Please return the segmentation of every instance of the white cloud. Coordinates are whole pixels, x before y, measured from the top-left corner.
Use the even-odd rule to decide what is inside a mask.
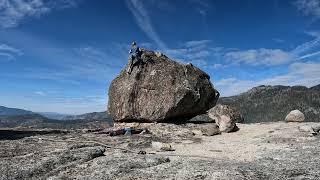
[[[304,43],[298,46],[290,52],[293,54],[299,56],[303,55],[303,54],[312,50],[318,47],[319,47],[320,43],[320,38],[316,38],[312,40]]]
[[[42,91],[36,91],[35,94],[41,96],[47,96],[45,95],[47,94]]]
[[[197,12],[198,13],[202,16],[205,17],[207,14],[209,10],[210,6],[209,2],[205,0],[189,0],[189,1],[193,6],[194,8]]]
[[[244,92],[257,85],[256,84],[254,81],[250,80],[242,80],[234,78],[223,78],[225,79],[221,79],[218,81],[213,83],[215,87],[220,93],[222,97],[230,96],[239,94],[240,93]]]
[[[25,74],[23,78],[36,79],[40,79],[60,82],[74,85],[78,85],[82,84],[84,80],[90,79],[90,81],[95,82],[104,82],[111,81],[116,74],[122,67],[124,63],[126,57],[119,57],[121,53],[119,47],[113,46],[111,50],[107,48],[101,48],[89,46],[85,46],[77,48],[69,49],[46,49],[46,54],[44,57],[40,57],[43,61],[47,61],[47,63],[51,63],[52,68],[36,67],[38,68],[24,68]],[[112,52],[117,54],[117,56],[112,55]],[[43,51],[41,48],[39,51]]]
[[[184,46],[190,48],[194,47],[205,46],[212,41],[208,40],[194,40],[192,41],[188,41],[184,43]]]
[[[320,55],[320,51],[318,51],[316,52],[304,55],[300,57],[299,58],[299,59],[303,59],[315,56]]]
[[[237,49],[233,50],[226,50],[226,52],[222,53],[225,50],[220,50],[220,55],[224,57],[227,61],[232,63],[230,64],[237,64],[260,65],[267,65],[271,66],[285,64],[299,60],[308,58],[316,56],[320,54],[319,50],[320,44],[320,38],[317,33],[314,32],[308,35],[315,37],[313,40],[303,43],[299,45],[291,51],[287,51],[280,49],[270,49],[262,48],[258,49],[240,50]]]
[[[84,71],[93,71],[97,72],[99,70],[105,71],[105,69],[113,68],[120,69],[121,69],[122,66],[118,63],[120,62],[114,62],[110,60],[116,58],[114,57],[113,57],[110,52],[105,48],[101,48],[89,46],[84,47],[76,48],[75,49],[76,55],[79,55],[82,59],[82,65],[75,64],[78,69],[82,69],[82,67]],[[112,51],[119,51],[117,47],[113,47]],[[125,60],[125,57],[122,59]],[[121,53],[123,52],[119,52],[119,54]]]
[[[16,48],[10,46],[6,44],[0,44],[0,59],[1,61],[1,56],[6,58],[7,59],[11,60],[15,58],[17,56],[21,56],[23,54],[22,51]]]
[[[4,51],[11,52],[12,53],[21,55],[22,54],[21,50],[15,48],[5,44],[0,44],[0,51]]]
[[[144,5],[144,1],[138,0],[127,0],[127,5],[129,9],[133,15],[137,23],[141,30],[145,32],[146,34],[151,40],[155,42],[158,47],[163,50],[167,49],[167,48],[166,44],[162,41],[160,37],[155,30],[152,24],[152,22],[148,12]]]
[[[241,65],[243,64],[257,66],[261,65],[268,66],[274,66],[292,63],[292,62],[296,62],[302,59],[307,60],[313,57],[320,55],[319,49],[320,43],[320,39],[316,35],[313,31],[312,36],[317,38],[301,44],[292,50],[274,49],[259,48],[257,49],[241,50],[234,48],[214,47],[210,46],[211,40],[194,40],[185,42],[178,48],[172,49],[168,49],[164,52],[172,58],[187,63],[192,63],[198,66],[216,69],[219,68],[223,68],[234,65]]]
[[[48,1],[42,0],[0,0],[0,26],[3,28],[9,28],[18,26],[23,20],[29,17],[39,17],[50,12],[55,9],[62,9],[66,8],[75,7],[78,1],[74,0],[46,0]]]
[[[299,11],[301,11],[304,15],[308,16],[312,16],[316,19],[319,19],[320,17],[320,1],[318,0],[297,0],[295,3],[295,4]]]
[[[8,60],[14,59],[14,56],[8,53],[2,52],[0,52],[0,59],[1,61],[4,57],[7,61]],[[1,57],[2,57],[2,58],[1,59]]]
[[[304,63],[294,63],[290,65],[287,74],[280,75],[259,80],[246,80],[234,78],[235,77],[222,79],[214,83],[214,84],[220,92],[222,96],[229,96],[236,95],[240,93],[244,92],[256,86],[263,85],[286,85],[290,86],[297,85],[301,85],[309,87],[320,84],[320,62],[309,61]]]
[[[214,65],[213,63],[212,68],[217,69],[222,68],[227,66],[225,65],[223,65],[219,63],[215,64]]]
[[[277,65],[286,63],[290,61],[293,57],[291,54],[280,49],[269,49],[261,48],[259,49],[255,49],[239,51],[234,51],[228,52],[223,56],[225,57],[227,61],[237,64],[244,63],[244,64],[257,65]]]
[[[320,38],[320,32],[318,31],[309,31],[305,33],[311,36],[316,38]]]
[[[153,47],[152,43],[146,42],[141,42],[143,43],[139,43],[139,45],[140,47],[152,49]]]
[[[192,63],[198,66],[202,66],[202,67],[207,65],[206,58],[212,55],[213,55],[213,50],[209,47],[210,40],[195,40],[191,41],[188,41],[184,43],[183,43],[181,48],[172,49],[168,49],[164,52],[167,54],[172,58],[178,60],[182,61],[186,63]]]
[[[12,47],[18,47],[23,50],[23,53],[40,63],[34,64],[27,63],[27,65],[19,70],[19,74],[8,71],[0,73],[2,77],[25,79],[35,79],[48,80],[49,82],[53,82],[78,86],[87,82],[88,81],[95,83],[109,83],[127,62],[128,48],[127,44],[123,45],[122,43],[109,42],[104,46],[100,46],[84,45],[79,47],[69,48],[61,48],[61,44],[50,41],[44,38],[40,38],[36,35],[18,31],[14,31],[11,36],[12,40]],[[0,56],[0,61],[6,58],[8,57]],[[25,39],[22,41],[18,40],[20,39]],[[30,46],[31,43],[35,46]],[[23,60],[20,56],[19,59]]]
[[[302,63],[295,63],[290,66],[289,71],[290,71],[289,75],[294,76],[296,76],[295,77],[291,83],[292,84],[297,84],[304,85],[309,87],[315,85],[320,84],[320,62],[316,62],[308,61],[310,62]]]

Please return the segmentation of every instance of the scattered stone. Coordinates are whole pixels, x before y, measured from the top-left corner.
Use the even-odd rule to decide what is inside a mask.
[[[320,131],[320,125],[315,125],[310,128],[312,128],[314,132],[319,133]]]
[[[160,150],[162,146],[162,142],[152,142],[152,148],[158,150]]]
[[[158,151],[175,151],[169,143],[156,142],[152,142],[152,148]]]
[[[166,143],[163,143],[162,148],[161,146],[160,150],[165,151],[175,151],[170,144]]]
[[[199,136],[203,135],[202,131],[200,130],[192,130],[193,135],[195,135]]]
[[[197,115],[204,113],[215,105],[219,97],[219,92],[213,88],[209,75],[193,65],[189,64],[182,64],[172,60],[165,55],[157,56],[154,51],[143,50],[142,55],[143,59],[149,59],[145,63],[139,64],[139,66],[134,67],[131,74],[126,73],[125,67],[116,78],[112,82],[109,88],[109,93],[108,112],[115,121],[120,122],[155,122],[172,120],[176,122],[189,119]]]
[[[216,135],[221,134],[221,133],[218,126],[214,123],[208,123],[206,124],[201,126],[200,124],[200,129],[202,133],[202,135],[208,136],[212,136]]]
[[[157,52],[155,53],[157,57],[161,57],[163,54],[161,52]]]
[[[196,124],[188,123],[193,125],[191,126],[184,124],[164,123],[136,123],[138,122],[132,123],[126,123],[122,122],[120,123],[118,122],[114,124],[114,128],[120,128],[129,127],[141,129],[148,129],[148,134],[164,137],[171,139],[175,139],[181,137],[190,138],[188,137],[192,138],[193,136],[192,130],[195,129]]]
[[[314,132],[314,131],[310,125],[301,125],[303,126],[299,126],[298,129],[302,132],[310,132],[310,133]]]
[[[185,128],[187,124],[178,125],[159,123],[147,123],[151,126],[166,127],[161,130],[162,134],[156,135],[155,134],[111,137],[104,134],[70,132],[66,134],[46,134],[27,137],[14,140],[0,140],[0,179],[319,179],[320,158],[319,149],[320,142],[318,137],[310,137],[296,128],[306,125],[316,130],[320,123],[305,122],[300,124],[283,122],[246,124],[238,124],[243,131],[235,134],[226,134],[212,138],[204,137],[197,138],[175,137],[172,142],[172,134],[165,136],[169,132],[164,130],[169,127],[174,131],[179,131],[178,127]],[[151,141],[171,144],[175,150],[174,152],[156,152],[151,149]],[[129,143],[138,144],[146,141],[150,144],[145,146],[125,146]],[[108,148],[103,153],[105,147],[95,144],[99,142],[114,148]],[[206,124],[198,124],[188,123],[193,127]],[[122,149],[132,150],[126,152]],[[207,125],[215,123],[207,123]]]
[[[218,125],[221,132],[232,132],[236,130],[237,129],[236,124],[236,122],[243,122],[243,118],[240,113],[239,113],[230,107],[226,105],[217,104],[214,108],[213,108],[208,111],[208,114],[210,118],[214,119],[217,125]]]
[[[140,150],[142,151],[140,151],[137,153],[143,155],[147,154],[146,151]]]
[[[285,121],[288,122],[303,122],[305,120],[305,116],[304,115],[301,111],[297,110],[294,110],[292,111],[286,116]]]
[[[301,125],[303,126],[299,126],[298,128],[301,132],[305,132],[310,134],[311,135],[315,136],[318,135],[318,131],[315,131],[317,130],[312,127],[313,126],[307,125]]]

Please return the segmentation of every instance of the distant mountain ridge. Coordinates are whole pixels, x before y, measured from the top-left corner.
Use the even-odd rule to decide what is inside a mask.
[[[239,110],[243,114],[246,123],[261,122],[279,121],[283,121],[288,113],[292,110],[297,109],[303,112],[306,118],[306,121],[313,121],[320,122],[320,85],[309,88],[302,86],[283,86],[279,85],[277,86],[261,86],[255,87],[248,91],[235,96],[227,97],[223,97],[219,99],[218,103],[223,104],[229,105]]]
[[[316,90],[320,90],[320,84],[315,86],[314,86],[309,89]]]
[[[0,128],[41,128],[64,129],[80,129],[87,128],[92,129],[101,128],[105,128],[109,127],[113,125],[113,120],[108,116],[106,112],[99,112],[89,113],[81,115],[71,116],[67,116],[57,113],[44,113],[47,117],[44,116],[39,113],[35,113],[30,111],[22,110],[24,109],[11,108],[0,106]],[[62,118],[60,119],[54,119],[52,118]]]
[[[15,108],[9,108],[4,106],[0,106],[0,116],[4,116],[19,115],[26,115],[35,114],[34,112],[21,109]]]
[[[97,112],[87,113],[79,115],[70,115],[63,118],[63,120],[69,120],[84,119],[109,119],[110,117],[108,116],[106,111],[102,112]]]
[[[40,129],[44,128],[57,129],[88,129],[107,128],[113,125],[112,120],[100,119],[94,119],[96,120],[91,119],[71,120],[55,120],[49,119],[38,114],[30,114],[26,115],[4,116],[0,116],[0,128],[31,128]]]
[[[64,114],[53,112],[36,112],[39,114],[47,118],[51,119],[62,120],[71,115],[69,114]]]

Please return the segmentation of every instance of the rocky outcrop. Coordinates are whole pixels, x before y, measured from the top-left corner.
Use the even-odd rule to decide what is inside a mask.
[[[108,112],[115,121],[122,122],[155,122],[172,120],[176,121],[189,119],[196,115],[204,113],[215,105],[219,97],[219,93],[213,87],[210,81],[210,77],[204,72],[191,64],[183,64],[172,60],[160,53],[156,53],[152,51],[143,50],[142,58],[143,62],[135,66],[129,75],[126,70],[128,66],[122,70],[118,76],[113,80],[109,88],[109,93]]]
[[[230,107],[226,105],[224,105],[218,104],[218,105],[208,111],[208,113],[209,117],[213,119],[219,127],[220,131],[223,132],[231,132],[236,130],[237,129],[236,122],[242,122],[244,121],[243,118],[240,113]]]
[[[320,147],[319,135],[312,135],[308,132],[300,131],[299,126],[314,127],[319,127],[320,123],[303,122],[299,123],[286,123],[282,121],[273,123],[238,124],[242,131],[231,134],[227,133],[211,137],[187,135],[179,132],[184,126],[170,123],[143,123],[155,129],[152,134],[112,137],[91,132],[83,133],[72,131],[67,134],[49,134],[37,135],[14,140],[0,140],[0,180],[38,179],[110,179],[114,180],[125,179],[153,180],[174,179],[256,179],[319,179],[320,159]],[[164,149],[171,151],[160,152],[155,148]]]
[[[303,122],[305,120],[305,116],[304,115],[301,111],[297,110],[294,110],[292,111],[286,116],[285,121],[288,122]]]
[[[277,86],[263,86],[255,87],[248,91],[244,93],[234,96],[228,97],[224,97],[220,98],[218,103],[228,105],[237,109],[240,111],[245,119],[246,123],[266,122],[279,121],[283,121],[290,110],[299,109],[305,116],[305,121],[320,122],[320,85],[315,86],[309,88],[301,86]]]

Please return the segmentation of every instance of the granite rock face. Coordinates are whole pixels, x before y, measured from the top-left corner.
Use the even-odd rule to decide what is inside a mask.
[[[217,179],[255,180],[260,179],[319,179],[320,159],[320,135],[310,135],[310,133],[299,130],[301,126],[317,128],[320,123],[303,122],[299,123],[287,123],[281,121],[271,123],[239,124],[240,131],[233,133],[225,133],[211,137],[199,135],[193,135],[191,131],[195,131],[195,125],[206,125],[202,124],[191,124],[179,125],[171,123],[131,123],[148,125],[153,134],[135,134],[131,136],[121,136],[113,137],[86,131],[82,133],[75,131],[58,134],[36,134],[13,140],[0,140],[0,180],[45,179],[59,180],[64,179],[91,179],[133,180],[193,179],[202,179],[206,180]],[[160,144],[170,144],[175,151],[158,152],[153,146],[154,142],[160,142]],[[141,154],[144,150],[148,154]]]
[[[154,122],[187,120],[197,115],[204,113],[215,105],[219,97],[219,92],[214,89],[210,81],[210,77],[204,72],[191,64],[184,64],[171,60],[167,56],[147,50],[143,50],[142,57],[142,61],[134,67],[131,73],[127,73],[128,64],[112,82],[109,88],[109,93],[108,112],[113,119],[118,122]]]

